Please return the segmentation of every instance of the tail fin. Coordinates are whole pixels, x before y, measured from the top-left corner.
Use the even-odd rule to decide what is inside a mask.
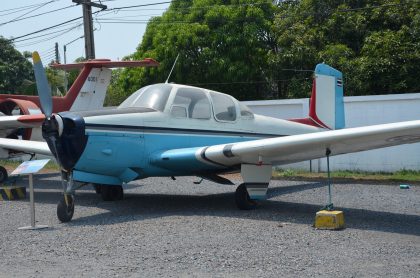
[[[105,59],[88,60],[84,62],[73,64],[52,64],[50,67],[65,70],[80,69],[81,71],[64,98],[64,100],[60,98],[53,98],[54,106],[54,113],[71,110],[92,110],[102,108],[106,91],[110,81],[111,76],[111,72],[110,68],[127,67],[155,67],[160,64],[151,58],[147,58],[139,61],[112,61]]]
[[[315,75],[313,81],[312,93],[310,101],[310,105],[309,118],[303,119],[291,119],[291,121],[317,126],[330,129],[341,129],[345,127],[344,103],[343,98],[343,88],[342,73],[339,71],[325,64],[318,64],[315,69]]]
[[[109,85],[111,78],[111,74],[112,70],[105,68],[93,68],[90,72],[81,89],[70,109],[70,111],[76,111],[93,110],[102,109],[107,89]]]

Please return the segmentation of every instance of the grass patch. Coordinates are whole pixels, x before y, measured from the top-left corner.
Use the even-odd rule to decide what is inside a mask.
[[[390,181],[413,182],[420,183],[420,171],[408,170],[403,169],[392,173],[388,172],[377,172],[355,171],[335,171],[331,172],[331,178],[342,179],[378,181]],[[306,171],[301,170],[281,169],[273,170],[273,178],[300,178],[319,179],[323,179],[327,178],[327,172],[317,173],[313,173]]]

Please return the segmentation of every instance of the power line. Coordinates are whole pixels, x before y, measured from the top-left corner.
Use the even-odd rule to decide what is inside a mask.
[[[11,20],[7,22],[1,23],[0,22],[0,26],[1,26],[17,21],[26,15],[27,15],[39,9],[40,9],[45,6],[58,0],[52,0],[50,1],[45,3],[39,6],[38,6],[31,10]]]
[[[82,25],[83,24],[80,24],[78,25],[68,29],[57,35],[51,36],[47,38],[33,42],[31,42],[27,44],[16,46],[17,47],[24,47],[34,45],[39,43],[44,42],[51,39],[56,38],[65,34],[69,32]]]
[[[10,41],[14,41],[21,38],[25,37],[42,32],[48,30],[52,29],[70,22],[76,21],[77,20],[82,18],[84,17],[77,17],[61,23],[48,27],[29,33],[21,36],[15,37],[9,40]],[[137,5],[122,7],[112,8],[107,11],[111,11],[125,9],[133,7],[138,7],[149,6],[165,4],[172,3],[169,1],[165,2],[164,2],[145,4]],[[97,11],[91,14],[96,14],[102,11]],[[58,0],[51,0],[54,1],[60,1]]]
[[[17,19],[12,20],[7,22],[1,23],[0,22],[0,26],[10,23],[11,23],[19,21],[36,17],[40,17],[39,16],[55,12],[67,9],[72,7],[76,7],[78,5],[70,5],[65,7],[53,10],[52,10],[45,12],[30,16]]]
[[[83,18],[81,17],[77,17],[55,25],[38,30],[27,34],[10,39],[9,41],[14,41],[21,38],[25,37],[42,32],[48,30],[52,29],[70,22],[72,22]]]
[[[35,39],[37,38],[46,36],[57,33],[67,30],[70,30],[67,28],[63,28],[65,29],[62,29],[55,31],[40,35],[31,37],[32,38],[28,38],[19,40],[16,40],[13,42],[17,43],[29,40]],[[82,25],[80,23],[75,26],[70,28],[71,29],[76,28]]]
[[[1,13],[9,11],[16,11],[12,13],[14,13],[29,9],[34,7],[43,5],[44,4],[49,2],[42,2],[44,3],[35,4],[13,8],[2,10],[0,10],[0,14]]]

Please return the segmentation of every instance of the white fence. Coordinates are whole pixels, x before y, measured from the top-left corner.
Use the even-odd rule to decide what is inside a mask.
[[[346,127],[355,127],[420,119],[420,93],[409,94],[387,95],[347,97],[344,98],[345,107]],[[349,170],[378,171],[391,172],[404,169],[420,170],[420,143],[404,145],[331,157],[331,170]],[[244,103],[250,107],[255,113],[285,119],[307,117],[309,108],[309,99],[294,99],[292,100],[250,101]],[[309,169],[316,171],[326,171],[326,159],[321,159],[282,166],[282,168]]]

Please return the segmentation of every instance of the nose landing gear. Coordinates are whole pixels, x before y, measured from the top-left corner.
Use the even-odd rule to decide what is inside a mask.
[[[63,196],[58,203],[57,208],[57,216],[60,221],[64,223],[67,222],[71,221],[72,218],[74,213],[74,203],[75,205],[74,197],[74,193],[76,189],[74,183],[72,175],[72,172],[70,172],[62,171],[61,174],[63,190]]]
[[[72,219],[74,212],[74,198],[72,195],[64,194],[64,195],[60,200],[57,206],[57,216],[60,221],[64,223],[68,222]]]

